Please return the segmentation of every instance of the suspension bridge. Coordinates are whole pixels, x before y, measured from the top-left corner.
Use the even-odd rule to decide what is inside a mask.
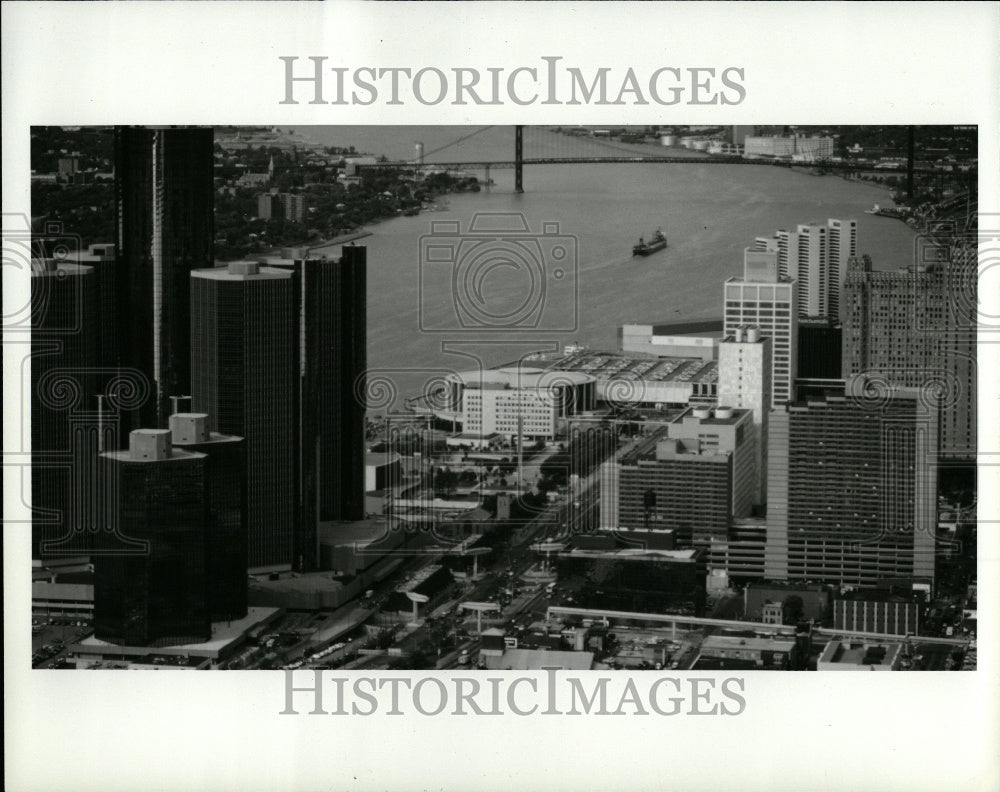
[[[912,197],[914,174],[934,175],[940,180],[947,174],[943,170],[916,166],[911,132],[909,149],[899,152],[906,163],[893,164],[825,159],[770,159],[748,158],[732,153],[709,153],[673,147],[666,150],[656,142],[621,141],[608,137],[598,137],[590,131],[552,129],[536,127],[514,126],[513,131],[513,157],[477,156],[477,143],[465,144],[490,130],[501,130],[506,128],[488,126],[474,130],[427,151],[417,141],[414,160],[390,160],[356,166],[361,171],[411,169],[483,171],[487,188],[491,185],[490,172],[494,169],[514,169],[514,192],[524,192],[524,170],[526,166],[545,165],[617,164],[676,165],[735,165],[809,170],[815,172],[834,172],[848,175],[870,173],[905,176],[908,195]],[[489,147],[494,154],[499,148],[494,139]],[[976,178],[974,169],[969,178]]]

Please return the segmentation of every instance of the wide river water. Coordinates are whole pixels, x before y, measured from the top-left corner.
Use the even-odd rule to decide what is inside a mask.
[[[758,236],[770,236],[777,229],[829,218],[858,220],[858,252],[870,254],[877,269],[893,269],[910,264],[915,232],[899,221],[865,214],[872,204],[892,205],[887,190],[872,184],[765,165],[708,165],[693,159],[691,164],[593,164],[525,166],[523,195],[514,193],[512,169],[492,169],[492,191],[448,196],[442,210],[389,220],[368,227],[371,235],[360,242],[368,247],[368,352],[370,373],[391,379],[401,396],[416,395],[429,374],[473,367],[473,354],[489,365],[515,359],[529,349],[576,342],[600,349],[614,349],[617,327],[624,322],[678,322],[721,318],[723,281],[742,272],[742,251]],[[543,258],[540,271],[550,275],[542,311],[532,314],[538,332],[492,331],[470,340],[465,331],[484,315],[468,313],[465,327],[453,332],[426,332],[455,326],[455,300],[447,278],[450,264],[421,264],[421,239],[431,233],[431,222],[457,221],[463,233],[476,213],[519,213],[535,235],[554,222],[564,239],[565,266],[550,259],[559,254],[550,243],[528,244],[526,259]],[[438,152],[438,148],[479,128],[473,127],[297,127],[298,137],[402,160],[413,159],[415,141],[421,141],[430,161],[512,160],[513,128],[493,128]],[[482,285],[487,310],[512,310],[526,301],[531,306],[535,287],[523,269],[485,267]],[[526,132],[525,157],[598,153],[597,144],[530,127]],[[632,258],[631,248],[641,235],[648,237],[661,226],[670,241],[668,249],[644,258]],[[443,235],[462,268],[471,255],[488,262],[483,249],[470,253],[459,247],[454,232]]]

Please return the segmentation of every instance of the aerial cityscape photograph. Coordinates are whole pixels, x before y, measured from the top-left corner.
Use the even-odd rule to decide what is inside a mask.
[[[295,669],[393,670],[958,671],[977,669],[977,229],[978,129],[974,126],[35,126],[31,128],[30,325],[31,471],[21,495],[31,507],[32,667],[37,669],[262,670]]]

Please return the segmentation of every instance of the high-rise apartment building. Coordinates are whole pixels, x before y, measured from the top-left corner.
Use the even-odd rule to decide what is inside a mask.
[[[293,565],[298,496],[298,384],[299,310],[293,274],[283,269],[263,267],[255,262],[231,262],[227,267],[197,270],[190,273],[192,404],[195,412],[208,414],[208,430],[244,438],[247,464],[248,551],[249,567],[256,569],[288,569]]]
[[[795,281],[779,274],[778,252],[776,248],[769,250],[746,249],[744,256],[744,277],[727,279],[724,288],[725,305],[724,336],[735,336],[737,330],[751,325],[759,328],[760,336],[770,338],[772,367],[771,377],[772,397],[771,404],[776,405],[791,400],[797,369],[798,298]]]
[[[115,132],[115,192],[118,237],[117,242],[118,319],[120,324],[120,365],[143,372],[151,389],[150,400],[140,415],[145,425],[165,426],[171,410],[170,397],[190,394],[190,271],[213,265],[213,130],[209,128],[147,127],[116,127]]]
[[[840,321],[840,303],[850,260],[857,256],[857,220],[831,219],[827,220],[827,275],[828,309],[825,315],[832,320]]]
[[[916,391],[899,389],[876,393],[870,400],[861,394],[873,393],[860,384],[847,390],[857,396],[829,396],[821,400],[788,404],[772,412],[769,423],[768,511],[764,577],[774,580],[807,580],[870,586],[891,579],[933,581],[935,569],[937,445],[937,411],[925,403]]]
[[[131,432],[128,450],[103,453],[101,483],[109,491],[107,523],[98,540],[100,551],[95,556],[95,634],[98,639],[124,645],[155,646],[205,642],[211,635],[206,557],[206,541],[209,516],[205,455],[173,448],[169,430],[143,429]]]
[[[794,231],[778,230],[772,238],[761,237],[756,239],[752,249],[756,251],[777,251],[779,276],[797,281],[799,317],[839,318],[840,299],[849,260],[857,254],[857,222],[853,220],[828,219],[825,225],[817,222],[798,225]]]
[[[206,529],[206,557],[207,591],[209,614],[212,621],[241,620],[247,613],[247,580],[248,560],[247,537],[247,492],[245,446],[243,438],[208,431],[208,415],[201,413],[173,413],[169,419],[174,448],[205,454],[209,519]]]
[[[843,311],[843,378],[864,374],[881,383],[922,389],[927,399],[940,404],[940,454],[943,459],[974,460],[977,446],[976,286],[975,249],[956,249],[947,252],[951,260],[930,266],[887,272],[873,271],[870,259],[854,260],[847,275]]]
[[[733,335],[723,338],[719,343],[718,405],[747,409],[751,411],[755,453],[754,458],[754,477],[755,483],[753,503],[758,506],[766,503],[767,445],[768,416],[772,402],[772,364],[771,339],[762,336],[757,327],[745,328],[736,328]]]

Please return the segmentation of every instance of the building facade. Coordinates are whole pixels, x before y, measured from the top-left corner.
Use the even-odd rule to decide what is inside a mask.
[[[171,410],[170,397],[190,394],[190,271],[213,266],[214,191],[213,178],[213,132],[212,128],[115,127],[115,194],[117,217],[117,293],[121,366],[141,371],[149,383],[150,400],[140,414],[143,425],[165,426]]]
[[[94,601],[95,634],[98,639],[117,644],[147,646],[199,643],[208,640],[211,634],[206,557],[206,543],[209,515],[205,455],[172,448],[170,430],[140,430],[131,431],[128,451],[111,451],[102,455],[102,486],[115,494],[108,501],[107,526],[98,539],[100,550],[95,556]]]
[[[739,327],[756,326],[762,336],[771,339],[772,370],[771,374],[772,406],[792,400],[794,383],[797,374],[798,318],[798,299],[795,281],[779,275],[777,250],[748,250],[744,253],[744,278],[729,278],[724,285],[725,313],[725,336],[734,336]]]
[[[893,390],[885,399],[868,401],[842,396],[786,405],[770,414],[767,538],[764,576],[773,580],[808,580],[868,586],[890,579],[905,578],[933,582],[935,571],[936,485],[937,473],[937,414],[913,391]]]
[[[248,567],[246,462],[243,438],[208,431],[208,415],[200,413],[174,413],[169,420],[174,448],[204,454],[206,462],[209,521],[206,527],[206,557],[207,591],[209,614],[212,621],[235,621],[247,616],[247,573]]]
[[[768,417],[772,402],[772,362],[771,339],[762,336],[758,328],[736,328],[734,335],[725,337],[719,344],[719,366],[718,395],[719,405],[748,409],[752,414],[753,438],[755,452],[754,461],[755,489],[753,503],[758,506],[766,503],[767,487],[767,441]]]
[[[191,286],[192,405],[195,412],[208,414],[208,430],[245,438],[248,503],[248,564],[253,569],[289,568],[294,564],[298,495],[298,391],[299,309],[292,272],[261,266],[254,262],[232,262],[226,267],[190,272]]]
[[[595,408],[595,378],[579,372],[535,369],[528,367],[510,367],[496,370],[476,370],[450,375],[448,379],[447,410],[441,417],[455,418],[462,423],[462,433],[481,436],[497,433],[509,438],[550,439],[555,436],[557,420]]]
[[[920,606],[916,602],[900,597],[864,595],[860,593],[853,597],[836,599],[833,606],[834,628],[838,630],[903,635],[916,635],[919,631],[919,620]]]
[[[315,524],[320,521],[346,521],[364,519],[365,467],[365,404],[360,395],[365,393],[367,362],[367,248],[348,244],[342,248],[340,259],[270,260],[272,267],[294,273],[300,317],[298,367],[300,396],[299,440],[301,452],[301,521],[302,539],[296,553],[305,568],[316,568]]]
[[[96,461],[78,441],[75,426],[83,411],[96,409],[95,389],[98,384],[94,372],[99,353],[98,298],[96,274],[91,267],[59,262],[53,259],[37,259],[32,262],[30,282],[31,300],[31,367],[30,382],[32,471],[31,488],[33,558],[86,554],[91,550],[91,538],[84,506],[90,492],[78,492],[76,486],[80,477],[96,471]]]
[[[850,260],[857,255],[857,221],[830,218],[823,224],[816,222],[798,225],[794,231],[779,230],[771,237],[758,237],[752,248],[756,252],[778,252],[778,276],[797,282],[798,313],[800,317],[806,317],[839,319],[840,300]]]
[[[603,463],[601,470],[601,527],[613,530],[668,530],[674,532],[679,545],[704,545],[727,540],[732,516],[750,513],[755,488],[752,413],[748,410],[693,408],[618,460]]]
[[[933,266],[886,272],[873,271],[870,259],[854,260],[847,276],[843,312],[843,378],[862,375],[888,386],[901,386],[921,389],[927,399],[940,404],[940,454],[943,459],[972,461],[977,447],[976,274],[976,250],[958,248],[942,252],[949,260]]]

